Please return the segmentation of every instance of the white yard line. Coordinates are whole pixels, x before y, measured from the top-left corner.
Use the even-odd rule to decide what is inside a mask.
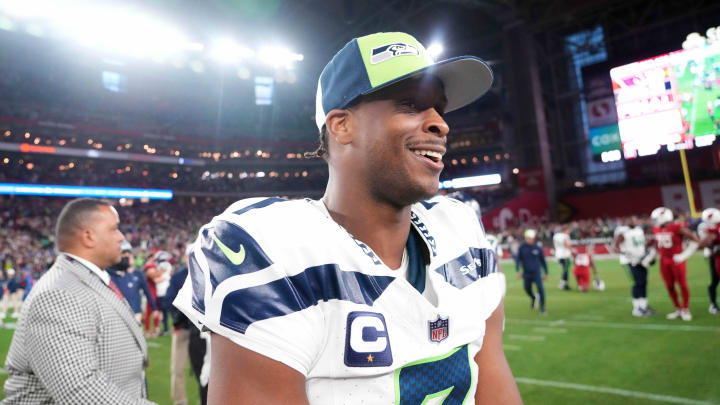
[[[507,338],[517,340],[534,341],[544,341],[546,336],[530,335],[509,334]]]
[[[533,329],[533,332],[540,333],[566,333],[569,331],[568,330],[564,328],[550,327],[537,327]]]
[[[8,371],[5,369],[4,368],[0,368],[0,374],[8,374]]]
[[[592,315],[589,314],[585,315],[576,315],[572,316],[573,319],[582,320],[600,321],[605,319],[605,316],[601,315]]]
[[[697,326],[682,324],[655,324],[633,323],[600,322],[596,321],[575,321],[571,320],[549,321],[526,319],[507,318],[505,322],[512,323],[547,326],[561,325],[573,327],[588,327],[612,329],[656,330],[669,331],[694,332],[701,332],[720,333],[720,327],[701,326]]]
[[[522,347],[518,345],[515,345],[503,344],[503,349],[509,351],[517,351],[522,350]]]
[[[157,348],[161,347],[164,346],[159,343],[150,341],[147,341],[147,345],[148,347]]]
[[[579,299],[598,300],[618,300],[631,302],[633,298],[629,295],[621,294],[613,294],[602,292],[592,291],[583,296],[577,293],[573,296],[571,291],[565,296],[561,296],[565,293],[560,292],[556,296],[553,292],[549,298],[546,291],[546,296],[547,300],[551,301],[555,299],[562,299],[579,297],[583,297]],[[529,301],[530,299],[527,295],[519,295],[505,296],[504,301]],[[697,300],[701,301],[705,306],[710,296],[704,295],[697,295],[693,294],[691,297],[693,303]],[[656,298],[657,301],[668,299],[666,292],[665,296]]]
[[[517,377],[516,380],[519,383],[545,386],[559,388],[617,395],[628,397],[640,398],[664,402],[692,405],[718,405],[716,403],[672,396],[648,393],[600,386],[595,386],[557,381],[540,380],[529,378]]]

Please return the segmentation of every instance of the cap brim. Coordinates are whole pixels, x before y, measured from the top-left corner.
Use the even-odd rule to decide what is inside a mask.
[[[492,85],[493,79],[492,69],[481,59],[473,56],[461,56],[442,61],[410,73],[376,87],[364,94],[369,94],[404,80],[428,74],[434,75],[440,79],[443,84],[448,103],[444,112],[450,112],[463,107],[477,100],[489,90]]]

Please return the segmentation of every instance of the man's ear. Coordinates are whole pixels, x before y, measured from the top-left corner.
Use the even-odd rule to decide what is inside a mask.
[[[96,236],[93,230],[87,227],[84,228],[77,231],[79,241],[83,247],[91,249],[91,248],[95,247],[97,241]]]
[[[351,117],[352,112],[348,110],[331,110],[326,119],[326,127],[329,137],[335,140],[342,145],[352,144],[353,136]]]

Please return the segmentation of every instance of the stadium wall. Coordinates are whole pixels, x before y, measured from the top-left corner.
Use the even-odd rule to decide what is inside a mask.
[[[565,221],[585,219],[626,217],[632,215],[649,215],[652,210],[660,206],[664,206],[680,212],[689,212],[688,198],[683,184],[616,189],[607,191],[565,195],[559,201],[563,206],[560,212],[566,212]],[[489,230],[502,230],[514,226],[534,226],[548,220],[548,208],[546,194],[541,192],[528,191],[484,214],[482,218],[484,227]],[[699,211],[708,207],[720,207],[720,180],[700,181],[693,184],[696,208]]]

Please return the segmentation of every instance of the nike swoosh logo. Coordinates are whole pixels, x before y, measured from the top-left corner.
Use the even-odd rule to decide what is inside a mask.
[[[222,243],[215,235],[211,235],[213,239],[223,253],[232,264],[237,265],[241,264],[245,258],[245,250],[243,245],[241,243],[239,252],[235,252]]]

